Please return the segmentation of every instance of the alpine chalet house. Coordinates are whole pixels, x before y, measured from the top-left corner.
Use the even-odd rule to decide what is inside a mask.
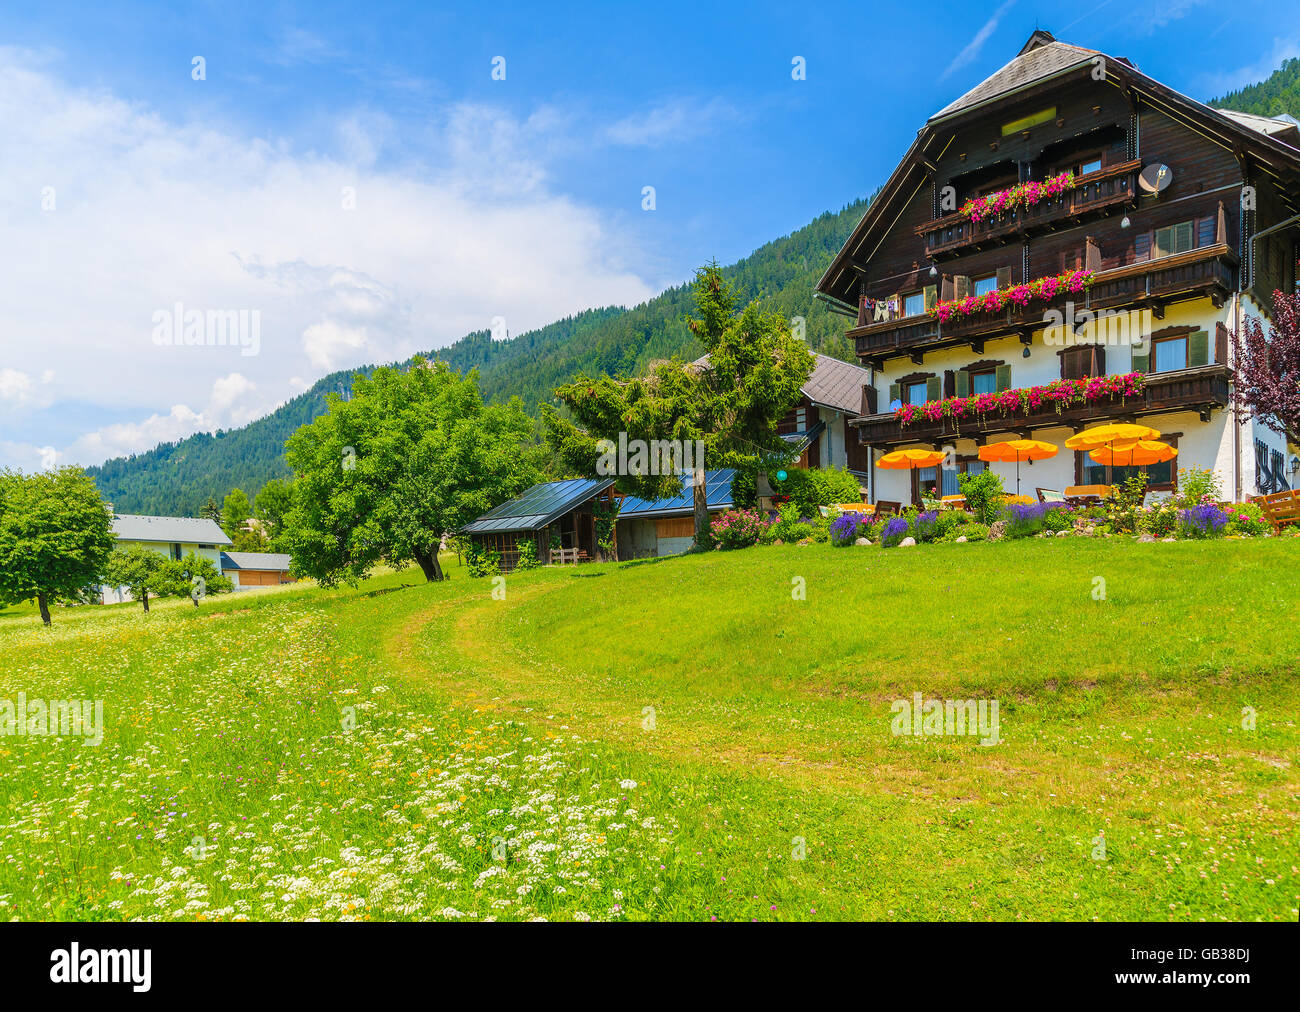
[[[818,285],[819,297],[855,321],[847,334],[871,379],[862,386],[861,414],[850,422],[867,454],[871,500],[916,501],[922,488],[956,494],[958,472],[982,469],[977,450],[987,442],[1029,437],[1061,446],[1058,456],[1021,467],[1022,492],[1121,482],[1131,469],[1103,466],[1062,446],[1071,434],[1106,421],[1141,421],[1180,451],[1175,461],[1143,468],[1154,491],[1174,491],[1180,467],[1214,468],[1231,500],[1288,487],[1287,448],[1282,438],[1253,419],[1236,424],[1229,406],[1232,374],[1228,333],[1251,314],[1270,320],[1273,292],[1296,290],[1300,229],[1300,137],[1296,122],[1214,110],[1155,82],[1128,61],[1058,41],[1036,30],[1014,60],[929,119]],[[953,448],[956,468],[908,472],[871,467],[883,452],[908,447]],[[1016,465],[996,464],[1010,490]]]

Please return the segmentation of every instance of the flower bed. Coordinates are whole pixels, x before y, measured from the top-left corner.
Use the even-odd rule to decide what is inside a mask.
[[[968,200],[961,207],[959,213],[970,220],[977,222],[1020,206],[1027,207],[1070,190],[1077,184],[1072,172],[1066,171],[1042,181],[1026,181],[1001,191]]]
[[[1050,407],[1058,413],[1069,407],[1139,395],[1144,388],[1145,378],[1142,373],[1135,372],[1126,374],[1054,380],[1050,384],[964,397],[952,397],[916,405],[906,404],[895,410],[894,417],[905,426],[919,419],[935,423],[947,419],[976,418],[995,413],[1001,416],[1040,413]]]
[[[995,312],[1009,305],[1023,308],[1033,301],[1047,301],[1064,291],[1075,295],[1084,292],[1093,282],[1095,273],[1084,268],[1036,279],[1025,283],[991,291],[983,294],[939,302],[933,312],[941,324],[960,319],[982,312]]]

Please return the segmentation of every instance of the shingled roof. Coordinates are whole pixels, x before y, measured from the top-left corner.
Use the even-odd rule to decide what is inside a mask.
[[[1096,51],[1057,41],[1045,32],[1036,32],[1019,55],[979,84],[930,118],[931,122],[984,103],[1028,85],[1074,69],[1091,61],[1100,54]]]

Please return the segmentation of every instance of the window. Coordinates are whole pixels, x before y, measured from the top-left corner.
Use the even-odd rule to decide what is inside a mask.
[[[1102,159],[1100,155],[1096,155],[1087,158],[1075,164],[1072,168],[1072,170],[1076,177],[1094,172],[1100,171],[1102,167]]]
[[[997,289],[998,285],[997,273],[985,276],[973,278],[971,284],[971,294],[978,296],[984,295]]]
[[[177,543],[172,543],[170,546],[171,558],[175,561],[180,561],[182,557],[181,545]]]
[[[933,487],[939,496],[960,495],[959,474],[981,474],[988,465],[977,458],[959,458],[956,462],[956,468],[946,469],[941,467],[918,469],[914,471],[913,494],[914,501],[919,500],[921,492],[928,492]]]
[[[1146,473],[1148,489],[1154,491],[1177,491],[1177,459],[1159,464],[1139,466],[1113,466],[1100,464],[1092,460],[1088,452],[1078,452],[1077,456],[1080,460],[1079,474],[1082,480],[1078,484],[1091,484],[1120,485],[1128,478],[1139,473]],[[1179,433],[1161,435],[1161,440],[1176,448],[1178,444]]]
[[[1154,230],[1152,256],[1157,258],[1187,251],[1195,248],[1194,228],[1193,221],[1189,220]]]
[[[925,304],[926,300],[924,290],[904,296],[903,315],[907,317],[920,315],[925,312]]]
[[[906,396],[906,403],[919,406],[925,404],[929,398],[927,395],[927,382],[924,380],[907,384],[904,391]]]
[[[1153,372],[1162,372],[1187,368],[1188,360],[1187,335],[1179,337],[1169,338],[1153,342]]]
[[[997,392],[996,370],[992,368],[970,372],[970,396]]]

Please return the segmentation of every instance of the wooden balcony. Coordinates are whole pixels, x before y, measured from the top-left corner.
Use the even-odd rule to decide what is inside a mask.
[[[915,443],[941,444],[956,438],[979,438],[986,434],[1014,432],[1028,436],[1031,431],[1050,427],[1067,426],[1080,430],[1088,422],[1101,419],[1125,419],[1178,411],[1196,411],[1207,421],[1213,409],[1226,407],[1229,402],[1229,368],[1223,365],[1210,365],[1163,373],[1148,374],[1142,393],[1136,396],[1088,403],[1058,412],[1053,406],[1029,415],[1018,413],[1006,416],[995,413],[934,422],[918,419],[905,426],[890,412],[861,416],[849,422],[858,428],[860,443],[876,447]]]
[[[848,329],[847,336],[853,340],[857,357],[880,368],[887,359],[905,354],[920,364],[925,353],[968,343],[976,353],[982,353],[985,339],[1017,334],[1024,340],[1047,325],[1045,315],[1049,310],[1064,311],[1067,302],[1073,302],[1076,313],[1084,309],[1150,308],[1156,319],[1163,318],[1166,304],[1190,298],[1209,296],[1218,307],[1236,287],[1236,259],[1228,245],[1219,244],[1095,273],[1093,285],[1081,295],[1062,293],[1048,301],[1035,301],[1024,307],[1008,306],[996,312],[980,313],[941,324],[935,316],[907,317]]]
[[[1050,230],[1133,202],[1141,165],[1140,159],[1113,166],[1079,177],[1076,187],[1054,197],[1045,199],[1031,206],[1015,208],[976,223],[957,212],[917,227],[916,233],[924,238],[927,256],[934,260],[951,253],[967,253],[1033,232]]]

